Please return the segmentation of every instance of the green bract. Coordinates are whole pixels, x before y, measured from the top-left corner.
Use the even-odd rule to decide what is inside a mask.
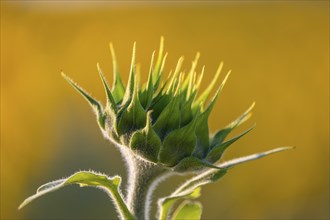
[[[230,168],[236,165],[261,158],[277,152],[289,149],[291,147],[283,147],[219,163],[220,158],[228,147],[250,131],[254,126],[232,139],[227,138],[230,132],[244,122],[251,116],[254,103],[239,117],[211,136],[208,124],[209,116],[230,73],[229,71],[210,99],[211,92],[215,88],[223,66],[222,62],[208,87],[203,91],[199,91],[204,71],[204,66],[198,74],[196,68],[199,57],[198,52],[187,74],[181,70],[183,58],[179,59],[174,71],[165,79],[163,72],[166,58],[163,51],[163,38],[161,38],[159,53],[156,59],[153,52],[147,83],[139,85],[139,75],[135,63],[135,43],[134,45],[130,72],[128,82],[125,88],[119,74],[115,54],[112,44],[110,46],[113,61],[114,75],[113,86],[109,86],[98,63],[97,68],[106,93],[107,100],[105,106],[92,97],[66,75],[62,73],[64,77],[89,103],[96,112],[98,124],[105,137],[121,150],[123,158],[127,161],[128,175],[126,193],[122,195],[119,176],[110,177],[106,175],[88,171],[77,172],[69,177],[45,184],[38,189],[36,194],[31,196],[24,201],[19,209],[39,197],[68,185],[75,184],[100,188],[107,192],[114,204],[121,219],[130,220],[149,220],[150,216],[152,194],[158,183],[171,175],[194,172],[195,175],[180,186],[171,194],[158,200],[158,220],[200,219],[202,214],[202,206],[199,202],[193,201],[199,197],[202,186],[217,181],[227,173]],[[177,202],[182,203],[173,210]]]

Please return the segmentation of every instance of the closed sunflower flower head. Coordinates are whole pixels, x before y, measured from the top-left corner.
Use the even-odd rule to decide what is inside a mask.
[[[203,76],[204,68],[198,74],[196,70],[199,52],[193,61],[189,72],[185,73],[181,68],[183,61],[183,56],[179,59],[174,71],[164,80],[164,68],[166,57],[163,53],[163,39],[161,39],[160,49],[156,60],[154,59],[155,51],[152,55],[148,79],[144,85],[139,85],[139,74],[136,70],[135,59],[135,43],[133,47],[132,61],[126,89],[119,74],[114,49],[110,43],[114,69],[114,82],[111,89],[99,65],[97,66],[107,97],[107,105],[103,106],[69,78],[63,74],[70,84],[81,93],[95,110],[100,128],[105,136],[114,144],[137,157],[148,162],[155,163],[177,172],[184,172],[198,170],[204,167],[214,167],[214,163],[218,161],[227,147],[250,131],[253,127],[242,134],[230,140],[225,140],[226,136],[236,127],[250,117],[254,104],[240,117],[224,128],[219,130],[215,135],[210,136],[208,121],[210,114],[229,75],[229,70],[221,84],[217,87],[217,82],[223,67],[223,63],[221,63],[214,76],[212,81],[204,91],[199,91]],[[216,91],[209,103],[205,103],[216,86]]]

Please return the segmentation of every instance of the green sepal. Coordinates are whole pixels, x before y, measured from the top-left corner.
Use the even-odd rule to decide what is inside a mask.
[[[194,109],[199,106],[204,104],[207,99],[208,98],[220,75],[221,71],[223,67],[223,62],[221,62],[213,79],[209,85],[204,91],[197,99],[194,103],[193,105],[193,109]]]
[[[142,91],[140,95],[140,99],[141,105],[142,105],[144,109],[148,109],[152,101],[153,96],[154,92],[153,82],[152,73],[152,67],[154,55],[154,52],[152,55],[151,61],[151,65],[150,67],[148,80],[146,88]]]
[[[129,138],[129,136],[133,131],[141,129],[145,127],[146,123],[146,116],[147,118],[146,112],[142,106],[139,100],[138,92],[136,82],[135,84],[133,93],[133,97],[129,105],[126,109],[124,109],[119,119],[118,128],[117,127],[119,136],[124,135],[128,138]],[[127,141],[129,140],[124,140]],[[127,144],[129,143],[124,143]]]
[[[183,90],[188,89],[189,85],[189,83],[190,83],[192,79],[191,80],[191,76],[195,70],[198,62],[199,56],[200,58],[200,54],[201,53],[197,52],[194,60],[192,61],[192,65],[190,70],[189,71],[188,76],[184,81],[182,87]]]
[[[152,115],[151,113],[152,121],[157,121],[158,119],[158,118],[162,112],[171,101],[172,96],[171,95],[158,93],[158,94],[153,101],[151,105],[150,109],[152,109]],[[163,86],[162,88],[164,88]]]
[[[167,53],[166,53],[163,58],[161,66],[159,73],[159,75],[154,85],[154,90],[155,92],[158,88],[160,84],[162,75],[163,73],[164,68],[167,56]]]
[[[129,103],[130,103],[133,96],[135,86],[136,87],[137,87],[137,83],[135,82],[137,77],[136,76],[135,72],[136,72],[135,56],[136,50],[136,44],[134,41],[133,48],[132,57],[130,71],[128,82],[123,99],[122,103],[121,104],[122,106],[126,106],[128,102]]]
[[[245,135],[249,132],[254,128],[255,128],[255,124],[254,126],[250,128],[241,134],[227,141],[212,147],[208,153],[206,157],[206,160],[210,162],[210,163],[214,163],[219,160],[226,149],[232,144]]]
[[[106,93],[107,99],[107,107],[108,107],[116,113],[117,111],[116,103],[113,97],[109,86],[103,73],[103,72],[98,63],[97,64],[97,68],[101,79]]]
[[[234,129],[243,123],[250,118],[252,114],[251,111],[255,105],[254,101],[251,106],[240,116],[224,128],[217,132],[213,137],[211,143],[211,148],[212,148],[216,145],[217,145],[221,144],[233,129]]]
[[[170,132],[174,130],[179,128],[180,124],[180,116],[179,101],[179,97],[175,96],[170,102],[163,110],[160,114],[153,126],[154,129],[161,139],[165,139],[163,138]]]
[[[175,211],[172,217],[171,216],[171,220],[199,220],[201,219],[202,211],[202,204],[199,202],[195,202],[187,200],[186,200],[182,202]]]
[[[147,120],[145,128],[134,133],[133,134],[130,141],[130,148],[144,158],[155,163],[157,163],[157,158],[160,148],[161,144],[161,140],[153,129],[151,125],[151,118],[150,113],[152,112],[148,112],[147,116]]]
[[[163,144],[160,150],[159,157],[159,161],[164,164],[171,167],[176,165],[178,163],[184,158],[190,156],[193,151],[195,147],[196,141],[195,131],[196,123],[196,119],[191,121],[188,125],[173,131],[166,136],[163,142]]]
[[[76,83],[70,78],[62,72],[61,74],[70,85],[84,97],[93,109],[97,116],[99,126],[103,131],[105,128],[105,118],[103,112],[103,108],[101,104],[91,96],[83,89]]]
[[[199,77],[197,80],[197,81],[194,87],[194,91],[198,91],[200,87],[204,74],[205,66],[203,66]]]
[[[125,203],[119,190],[121,179],[118,175],[111,178],[103,174],[100,174],[89,171],[81,171],[74,174],[67,178],[47,183],[38,188],[37,193],[29,197],[25,200],[23,202],[18,208],[21,209],[32,201],[46,194],[57,190],[63,187],[68,185],[77,184],[82,187],[86,186],[99,187],[105,190],[113,198],[113,202],[116,206],[119,213],[123,219],[131,220],[135,219],[128,209]]]
[[[190,96],[188,101],[183,100],[185,101],[182,103],[181,110],[181,118],[180,127],[182,127],[186,125],[192,120],[194,116],[192,111],[191,109],[192,103],[194,99],[194,97],[196,93],[195,93]]]
[[[164,40],[163,35],[160,40],[160,45],[156,62],[154,70],[152,75],[153,83],[155,89],[156,91],[158,87],[160,82],[161,75],[162,69],[164,66],[166,58],[166,54],[165,56],[163,56],[164,50]]]
[[[173,93],[173,91],[176,85],[175,84],[178,78],[179,72],[180,74],[180,69],[181,69],[184,58],[182,57],[180,57],[178,61],[174,72],[169,83],[166,93],[168,94]]]
[[[117,116],[113,110],[109,107],[108,107],[104,109],[105,124],[105,128],[106,134],[107,134],[113,139],[116,141],[119,141],[119,137],[117,127],[118,123],[117,118]]]
[[[195,70],[197,66],[198,60],[200,56],[200,54],[198,51],[197,53],[194,60],[192,62],[191,68],[190,70],[187,78],[183,84],[182,88],[183,87],[186,93],[185,92],[185,97],[187,101],[190,97],[194,89],[195,80],[196,74]]]
[[[117,103],[121,102],[123,98],[125,92],[125,88],[121,79],[118,69],[115,52],[113,46],[111,42],[109,45],[113,63],[113,77],[114,75],[112,90],[112,94],[115,101]]]
[[[198,78],[198,79],[195,79],[195,77],[197,78],[197,75],[195,73],[197,72],[194,72],[193,77],[193,84],[194,84],[191,90],[191,92],[189,96],[188,95],[188,88],[189,78],[186,79],[183,84],[182,89],[182,93],[184,97],[182,100],[184,102],[186,102],[187,99],[189,101],[191,98],[193,102],[194,102],[198,92],[199,88],[201,84],[204,73],[205,66],[203,66],[199,77]],[[198,106],[195,106],[194,113],[196,113],[196,107]],[[193,106],[189,107],[192,108],[192,107]],[[194,82],[197,81],[196,83]]]
[[[165,91],[165,87],[167,86],[168,80],[168,78],[166,81],[162,83],[162,85],[157,93],[155,93],[155,95],[153,99],[152,98],[151,107],[149,108],[153,108],[153,107],[156,103],[160,101],[161,98],[165,95],[166,95],[164,91]],[[156,91],[155,88],[154,91]]]
[[[197,142],[196,147],[193,155],[199,158],[204,158],[209,148],[209,132],[208,119],[211,112],[219,96],[219,95],[223,88],[229,76],[229,74],[228,73],[218,89],[208,106],[204,112],[202,112],[198,118],[198,120],[195,133],[196,133],[197,138]]]

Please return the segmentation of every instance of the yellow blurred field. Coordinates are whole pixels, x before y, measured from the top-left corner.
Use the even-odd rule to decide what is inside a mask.
[[[329,219],[329,1],[249,2],[222,2],[138,3],[47,2],[1,1],[1,219],[109,219],[116,218],[115,210],[104,193],[90,188],[69,187],[40,199],[18,212],[17,207],[26,197],[34,193],[38,186],[46,182],[67,176],[78,170],[94,169],[111,175],[120,174],[126,177],[125,168],[119,153],[104,139],[95,122],[95,117],[87,104],[61,77],[60,72],[65,72],[99,100],[106,100],[96,67],[98,61],[112,83],[112,66],[108,43],[113,42],[116,51],[122,77],[126,81],[128,74],[133,42],[137,41],[137,61],[141,64],[142,80],[146,80],[152,51],[158,48],[160,36],[165,36],[165,49],[169,54],[165,69],[167,73],[176,66],[177,59],[183,54],[185,58],[184,68],[188,69],[197,51],[201,53],[198,70],[206,66],[203,87],[208,84],[221,61],[225,62],[224,71],[232,70],[232,74],[211,116],[210,125],[212,132],[225,125],[245,110],[254,100],[257,104],[252,119],[235,132],[237,133],[256,123],[257,129],[232,146],[224,158],[228,159],[270,149],[274,147],[291,145],[296,146],[295,150],[279,154],[235,168],[218,183],[203,188],[201,200],[204,207],[202,219]],[[184,177],[170,179],[162,184],[156,194],[160,196],[167,195]]]

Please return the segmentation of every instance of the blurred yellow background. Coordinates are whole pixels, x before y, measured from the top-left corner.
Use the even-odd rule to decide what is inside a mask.
[[[212,78],[220,61],[225,61],[225,71],[232,69],[232,74],[211,116],[210,125],[213,132],[225,125],[246,109],[255,100],[257,104],[252,119],[235,132],[236,134],[256,122],[258,128],[232,146],[225,157],[227,159],[269,149],[276,146],[291,145],[297,146],[295,150],[279,154],[235,168],[219,182],[203,188],[201,200],[204,206],[203,219],[329,219],[329,1],[270,2],[174,3],[144,3],[38,2],[1,2],[1,219],[103,219],[116,218],[115,210],[104,192],[89,188],[70,187],[41,198],[22,210],[17,212],[18,205],[28,196],[34,193],[39,185],[69,175],[78,170],[94,169],[111,175],[120,174],[126,177],[125,168],[118,152],[101,135],[89,106],[60,76],[61,69],[101,101],[106,98],[95,65],[98,61],[112,83],[112,65],[108,44],[111,40],[115,47],[122,77],[126,81],[128,75],[132,44],[137,40],[137,59],[141,64],[142,76],[145,80],[152,51],[158,48],[160,35],[165,36],[165,49],[169,54],[165,70],[169,72],[174,67],[179,56],[185,55],[184,68],[188,68],[197,51],[202,52],[198,68],[207,65],[203,84],[204,88]],[[184,177],[168,179],[155,194],[161,196],[167,195]]]

